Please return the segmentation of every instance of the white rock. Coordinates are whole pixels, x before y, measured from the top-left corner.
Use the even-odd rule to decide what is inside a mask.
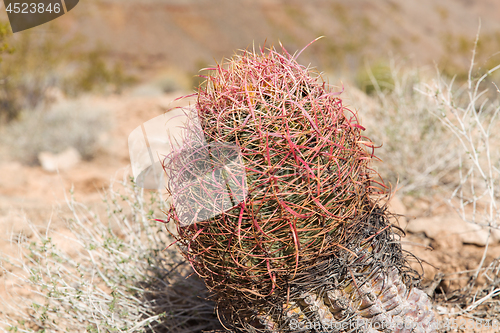
[[[420,218],[410,221],[409,222],[406,230],[412,233],[425,233],[426,236],[435,240],[438,238],[439,234],[444,235],[442,234],[457,235],[464,244],[472,244],[480,246],[485,246],[487,241],[488,233],[487,229],[477,225],[463,221],[461,218],[452,216],[433,216],[435,217],[424,218]],[[493,237],[490,237],[489,243],[492,244],[497,240]]]
[[[81,156],[77,150],[73,147],[69,147],[62,152],[58,154],[54,154],[50,152],[39,152],[38,157],[39,161],[43,169],[50,172],[54,172],[58,170],[66,170],[71,168],[78,164],[81,160]]]

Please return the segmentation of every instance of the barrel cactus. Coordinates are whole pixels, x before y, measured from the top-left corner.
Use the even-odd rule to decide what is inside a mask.
[[[211,69],[198,90],[193,110],[199,122],[197,129],[188,132],[182,146],[165,158],[163,167],[169,177],[174,199],[168,215],[177,225],[175,236],[182,252],[211,292],[220,321],[229,332],[433,332],[435,321],[429,298],[418,287],[420,276],[409,267],[400,244],[401,231],[389,222],[389,213],[379,200],[386,187],[369,165],[375,157],[373,143],[361,134],[363,130],[355,112],[343,105],[340,93],[324,81],[320,73],[299,64],[296,55],[270,48],[258,51],[243,51]],[[221,172],[207,161],[221,161],[220,150],[213,147],[236,147],[232,161],[238,161],[241,169],[224,177],[232,182],[220,184]],[[214,200],[225,190],[229,191],[230,201],[215,211],[203,206]],[[184,186],[186,179],[199,179],[200,171],[213,179],[198,186]],[[175,203],[190,196],[195,199],[181,209]],[[243,189],[239,193],[231,195],[230,188],[235,184]],[[199,158],[203,147],[210,158]],[[191,224],[183,221],[185,216],[195,217]],[[199,215],[204,210],[214,214]]]

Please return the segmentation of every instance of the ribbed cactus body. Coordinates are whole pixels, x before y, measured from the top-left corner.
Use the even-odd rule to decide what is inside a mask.
[[[431,302],[426,294],[421,290],[415,287],[410,289],[402,282],[397,269],[393,268],[388,274],[378,273],[367,280],[365,284],[357,288],[351,285],[343,290],[335,289],[320,293],[308,292],[303,293],[300,298],[283,305],[285,315],[283,319],[284,325],[275,320],[268,315],[259,315],[259,321],[267,331],[276,333],[287,332],[360,332],[429,333],[436,332],[436,324]]]

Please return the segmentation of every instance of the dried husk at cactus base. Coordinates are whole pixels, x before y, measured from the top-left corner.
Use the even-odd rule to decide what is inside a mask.
[[[346,289],[373,276],[375,271],[396,267],[406,285],[416,284],[418,277],[406,264],[396,234],[387,219],[387,212],[377,204],[376,199],[386,188],[370,166],[374,148],[372,142],[361,133],[364,128],[359,124],[356,113],[344,106],[339,96],[341,92],[326,83],[318,73],[297,63],[298,55],[291,55],[285,49],[280,53],[271,48],[257,52],[243,51],[208,71],[205,82],[200,86],[195,107],[206,142],[232,144],[239,148],[245,171],[248,194],[245,200],[212,218],[182,227],[175,207],[170,208],[169,217],[177,223],[177,241],[196,273],[203,278],[217,304],[222,321],[232,328],[250,331],[271,329],[262,316],[269,316],[269,321],[283,326],[284,309],[291,299],[299,299],[305,290],[323,293],[334,288]],[[178,154],[195,149],[200,141],[187,137],[182,148],[171,153]],[[167,174],[172,171],[167,162],[164,166]]]

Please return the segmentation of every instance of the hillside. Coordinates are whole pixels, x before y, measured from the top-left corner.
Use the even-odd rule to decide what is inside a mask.
[[[204,65],[213,63],[237,49],[260,45],[281,42],[290,50],[300,49],[318,36],[324,36],[323,40],[315,44],[304,56],[304,61],[309,61],[325,70],[356,69],[364,60],[375,61],[386,59],[390,56],[409,59],[417,65],[438,63],[441,67],[467,67],[476,33],[481,20],[482,62],[500,49],[500,2],[493,0],[445,0],[437,2],[432,0],[402,1],[337,0],[333,1],[317,0],[306,1],[288,0],[233,1],[229,0],[150,0],[146,1],[118,0],[94,0],[81,3],[70,15],[66,15],[60,22],[67,30],[84,34],[87,38],[89,45],[101,44],[111,51],[112,56],[125,62],[127,66],[139,70],[155,70],[163,66],[175,67],[194,72]]]

